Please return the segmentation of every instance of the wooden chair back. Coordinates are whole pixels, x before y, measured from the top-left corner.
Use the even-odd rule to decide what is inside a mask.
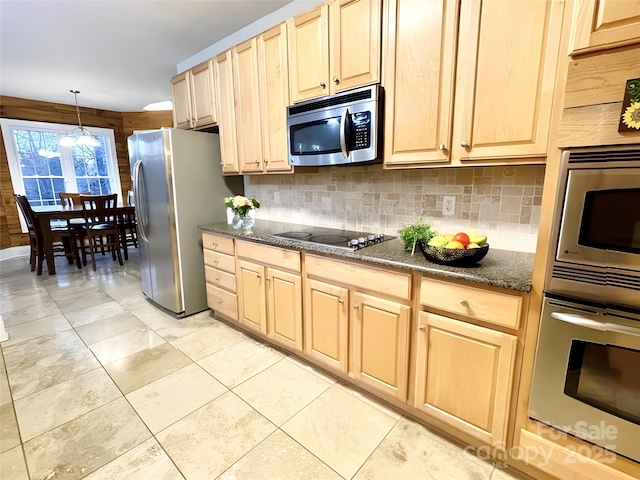
[[[61,200],[63,206],[69,206],[80,205],[80,195],[90,195],[90,192],[76,193],[59,192],[59,196]]]
[[[27,197],[23,195],[15,194],[14,196],[17,204],[22,213],[28,228],[29,234],[35,235],[36,231],[36,227],[35,216]]]
[[[111,194],[109,195],[80,195],[80,200],[83,210],[85,220],[91,229],[95,229],[99,226],[102,230],[112,225],[115,230],[117,222],[117,194]]]

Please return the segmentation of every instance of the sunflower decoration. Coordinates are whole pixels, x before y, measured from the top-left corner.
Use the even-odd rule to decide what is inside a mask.
[[[624,96],[621,116],[618,131],[623,132],[636,131],[640,131],[640,79],[632,79],[627,81]]]
[[[623,122],[627,127],[636,129],[640,131],[640,102],[636,102],[628,106],[625,111],[623,115]]]

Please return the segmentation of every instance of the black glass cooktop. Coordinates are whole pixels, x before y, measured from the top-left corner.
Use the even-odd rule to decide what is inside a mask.
[[[378,233],[364,232],[336,229],[321,227],[305,227],[300,230],[285,232],[273,235],[274,237],[327,246],[354,250],[385,241],[395,237]]]

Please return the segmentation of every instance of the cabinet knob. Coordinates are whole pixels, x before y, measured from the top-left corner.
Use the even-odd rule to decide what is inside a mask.
[[[468,307],[469,305],[469,304],[468,300],[464,299],[460,301],[460,305],[465,306],[463,307]]]
[[[212,242],[212,244],[214,248],[217,247],[217,243],[216,242]]]
[[[213,260],[213,263],[217,265],[218,264],[218,260]]]
[[[260,274],[256,274],[257,278],[260,279],[261,277],[261,275]]]
[[[419,329],[419,331],[424,332],[426,332],[426,326],[420,326]]]
[[[465,148],[469,147],[469,142],[465,140],[464,139],[461,143],[461,145],[464,149]]]
[[[322,81],[318,84],[320,85],[323,90],[326,86],[325,82]]]
[[[264,159],[263,161],[266,165],[268,163],[268,159]]]
[[[339,299],[338,302],[338,303],[343,304],[344,304],[344,300],[343,299]]]
[[[334,76],[333,79],[332,79],[335,84],[338,84],[339,82],[339,80],[337,76]]]
[[[215,280],[217,282],[221,281],[220,280],[220,277],[216,277]]]
[[[445,144],[441,143],[440,145],[439,143],[438,149],[441,151],[445,151],[446,149],[446,148]]]
[[[269,277],[265,277],[266,280],[269,281],[272,279]]]
[[[216,303],[218,304],[222,304],[224,302],[220,299],[218,299]]]
[[[255,162],[257,166],[260,162],[260,160],[258,159],[256,160],[255,161]]]
[[[358,304],[354,304],[353,307],[353,309],[358,309],[359,307],[359,305]]]

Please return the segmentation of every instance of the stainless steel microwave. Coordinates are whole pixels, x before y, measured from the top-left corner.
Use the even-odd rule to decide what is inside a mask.
[[[625,147],[608,147],[604,148],[566,151],[563,157],[554,230],[556,237],[555,254],[551,261],[546,290],[559,294],[568,295],[574,298],[590,300],[635,308],[640,308],[640,149]]]
[[[350,164],[376,161],[381,151],[381,137],[379,128],[382,111],[382,87],[376,84],[300,103],[287,107],[287,123],[288,161],[291,166],[317,166]]]

